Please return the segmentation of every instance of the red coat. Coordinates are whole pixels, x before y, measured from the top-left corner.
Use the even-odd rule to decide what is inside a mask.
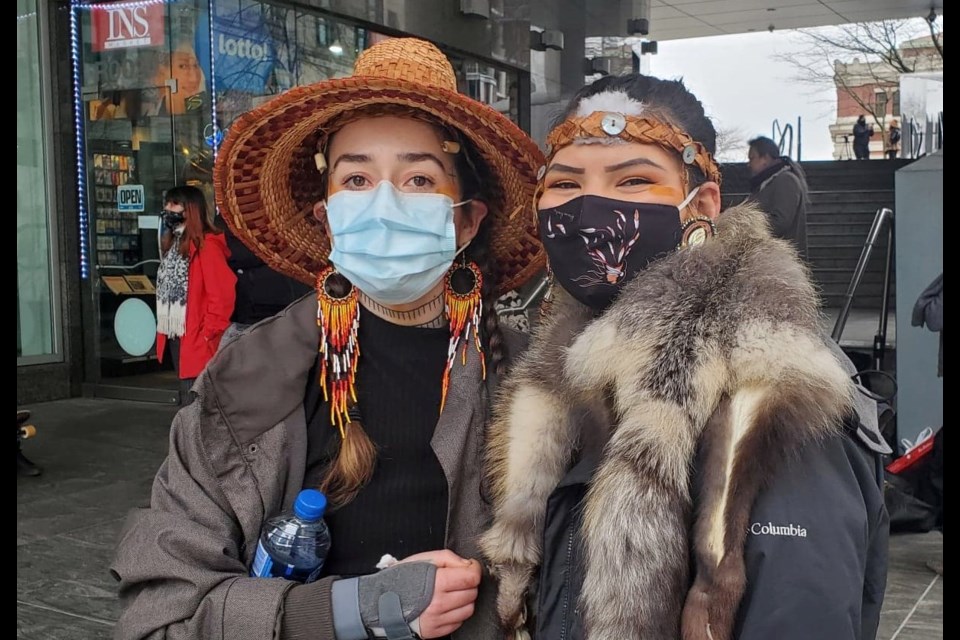
[[[236,276],[228,266],[227,259],[230,254],[223,234],[206,233],[202,248],[198,251],[195,245],[191,245],[188,275],[185,335],[180,338],[180,352],[179,375],[181,379],[196,378],[216,352],[222,335],[228,326],[234,309]],[[166,334],[157,333],[157,359],[162,362],[166,341]]]

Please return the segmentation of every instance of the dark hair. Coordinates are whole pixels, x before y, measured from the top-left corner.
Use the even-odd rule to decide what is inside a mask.
[[[456,170],[462,186],[461,200],[471,199],[482,200],[487,204],[488,212],[476,235],[465,252],[467,258],[476,263],[484,277],[484,284],[482,289],[483,311],[481,334],[489,356],[491,369],[498,374],[503,373],[503,363],[507,355],[506,348],[495,307],[495,303],[498,297],[496,292],[499,276],[498,266],[493,259],[491,249],[491,240],[493,220],[498,217],[499,195],[492,191],[498,188],[487,165],[479,157],[472,144],[462,135],[457,134],[462,150],[455,157]]]
[[[773,159],[778,159],[781,155],[779,146],[770,138],[763,136],[758,136],[748,141],[749,148],[755,151],[755,153],[762,157],[767,157]]]
[[[209,215],[205,195],[199,188],[189,185],[179,185],[168,190],[164,195],[164,204],[176,204],[184,207],[184,217],[185,229],[180,238],[179,251],[184,257],[189,256],[191,243],[199,250],[203,245],[204,235],[208,233],[221,234],[222,230],[214,224]],[[173,242],[173,234],[164,234],[162,242],[162,248],[164,253],[169,250]]]
[[[630,98],[642,102],[651,116],[677,127],[701,144],[712,154],[716,154],[716,131],[712,122],[705,114],[702,103],[685,86],[682,80],[667,80],[636,73],[619,76],[605,76],[580,89],[570,102],[560,118],[555,121],[554,127],[574,115],[582,100],[600,93],[618,91],[626,93]],[[702,171],[694,165],[687,165],[690,185],[695,186],[707,181]]]
[[[474,199],[487,202],[488,214],[470,245],[465,251],[466,257],[476,263],[483,275],[483,312],[481,337],[491,370],[502,374],[506,355],[506,346],[495,309],[496,289],[498,278],[497,266],[492,259],[490,247],[492,220],[497,217],[496,210],[499,205],[499,188],[486,164],[482,161],[472,144],[458,131],[426,117],[421,112],[388,114],[379,106],[376,115],[399,115],[427,121],[460,143],[461,150],[455,157],[455,166],[460,183],[462,200]],[[346,437],[340,439],[338,450],[325,471],[319,487],[336,507],[348,504],[371,478],[375,468],[377,452],[375,445],[365,432],[360,420],[352,418],[345,428]],[[330,278],[328,282],[331,294],[338,297],[347,294],[348,284],[344,278]],[[326,194],[328,172],[324,172],[322,180]],[[329,150],[329,138],[325,147]],[[355,403],[350,399],[351,408]]]

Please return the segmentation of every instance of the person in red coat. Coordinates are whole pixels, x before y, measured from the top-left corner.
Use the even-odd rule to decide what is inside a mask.
[[[157,278],[157,318],[158,322],[157,355],[161,363],[167,346],[180,382],[181,400],[187,398],[193,382],[216,352],[223,333],[229,325],[235,302],[236,277],[226,261],[230,255],[223,232],[211,222],[203,192],[194,186],[178,186],[166,191],[162,216],[161,262]]]

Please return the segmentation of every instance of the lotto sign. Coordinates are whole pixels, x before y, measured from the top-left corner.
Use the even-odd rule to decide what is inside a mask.
[[[139,213],[144,211],[144,189],[143,185],[123,185],[117,187],[117,207],[120,212],[135,212]]]
[[[164,42],[164,14],[165,8],[163,4],[154,4],[145,6],[120,6],[112,9],[109,5],[96,5],[91,8],[93,37],[92,47],[95,52],[135,47],[150,46],[161,46]]]
[[[258,11],[226,11],[214,15],[214,54],[216,58],[216,83],[218,90],[239,91],[262,95],[276,63],[276,53],[273,48],[272,40]],[[206,13],[200,19],[199,28],[205,28]]]

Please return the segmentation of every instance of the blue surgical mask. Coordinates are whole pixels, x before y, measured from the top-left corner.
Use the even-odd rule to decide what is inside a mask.
[[[365,294],[383,304],[408,304],[426,295],[444,276],[457,254],[454,207],[463,205],[442,194],[414,193],[399,192],[389,181],[382,181],[374,189],[365,191],[340,191],[327,200],[327,219],[332,235],[331,262],[340,273]]]

